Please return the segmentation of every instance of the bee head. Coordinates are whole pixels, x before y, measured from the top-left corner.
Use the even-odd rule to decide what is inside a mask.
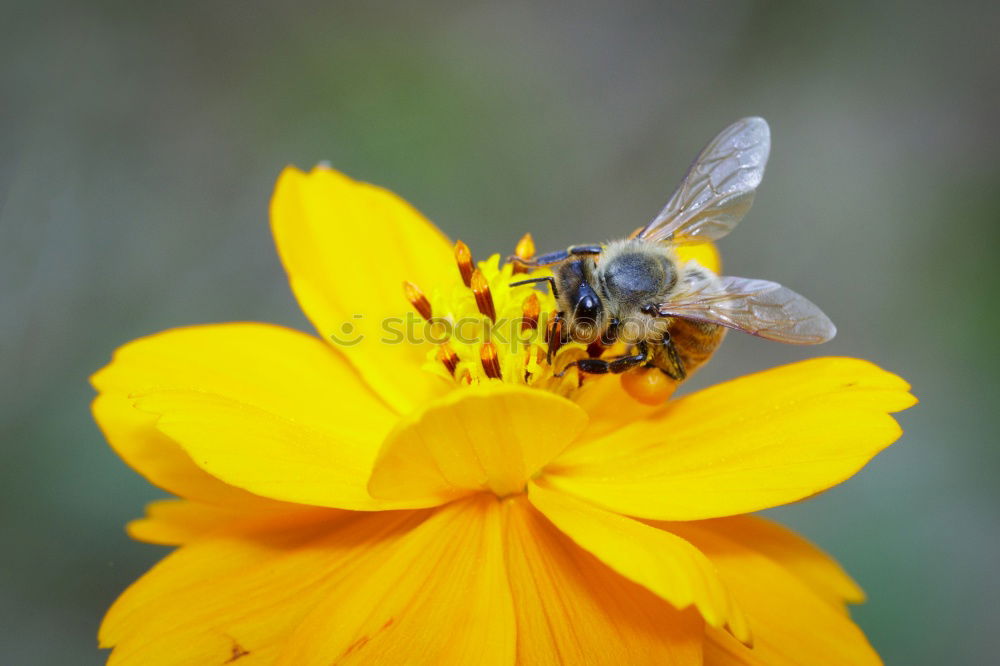
[[[606,308],[594,286],[594,267],[593,260],[587,258],[564,262],[556,269],[555,276],[559,286],[559,296],[560,308],[566,315],[569,337],[575,341],[589,343],[597,340],[606,326],[608,315]]]

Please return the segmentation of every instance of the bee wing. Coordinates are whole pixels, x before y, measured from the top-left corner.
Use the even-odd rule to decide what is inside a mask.
[[[680,317],[724,326],[775,341],[802,345],[822,343],[832,339],[836,333],[836,328],[830,319],[813,303],[799,294],[775,282],[726,276],[721,278],[721,285],[715,281],[703,283],[673,301],[659,305],[659,315]]]
[[[748,117],[735,122],[720,133],[706,146],[688,170],[681,184],[658,215],[631,237],[657,242],[687,243],[718,239],[728,234],[750,209],[756,189],[761,182],[770,150],[770,131],[765,119],[758,117]]]

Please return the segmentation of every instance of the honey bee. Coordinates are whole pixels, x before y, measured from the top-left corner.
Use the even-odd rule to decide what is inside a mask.
[[[718,275],[694,261],[681,262],[676,251],[677,246],[716,240],[728,234],[747,213],[764,172],[770,149],[770,130],[764,118],[752,117],[737,121],[718,134],[699,155],[666,205],[649,223],[625,239],[594,245],[577,245],[528,260],[514,256],[510,259],[528,267],[552,266],[553,277],[524,279],[516,284],[548,281],[559,309],[548,325],[549,360],[558,347],[570,340],[590,345],[591,357],[576,360],[561,371],[576,366],[580,372],[592,374],[620,374],[638,368],[655,368],[675,382],[683,381],[711,357],[729,328],[780,342],[805,345],[826,342],[837,333],[832,321],[811,301],[776,282]],[[627,354],[611,358],[599,358],[601,350],[617,342],[626,344]]]

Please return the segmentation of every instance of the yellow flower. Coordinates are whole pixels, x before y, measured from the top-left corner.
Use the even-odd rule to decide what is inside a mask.
[[[616,377],[553,376],[531,318],[552,308],[551,296],[527,287],[510,288],[511,268],[492,258],[473,267],[463,245],[456,249],[409,205],[384,190],[321,168],[307,174],[290,168],[282,174],[271,205],[273,233],[296,296],[321,337],[266,324],[238,323],[171,330],[126,344],[95,377],[94,415],[116,452],[150,481],[180,498],[155,502],[128,532],[143,541],[181,546],[123,593],[106,615],[99,634],[113,664],[586,664],[873,664],[879,659],[846,612],[845,603],[862,601],[862,592],[834,561],[793,533],[750,512],[806,498],[846,479],[901,434],[890,414],[914,404],[905,381],[862,360],[823,357],[735,380],[655,407],[628,398]],[[408,320],[419,336],[448,334],[448,341],[390,344]],[[505,320],[523,316],[517,336],[504,336]],[[702,263],[714,265],[713,248],[694,249]],[[569,345],[554,363],[580,352]]]

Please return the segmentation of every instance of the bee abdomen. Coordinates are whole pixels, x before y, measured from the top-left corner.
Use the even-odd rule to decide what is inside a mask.
[[[691,374],[709,359],[721,343],[725,333],[725,328],[718,325],[684,319],[676,318],[670,323],[669,332],[674,346],[687,374]]]

